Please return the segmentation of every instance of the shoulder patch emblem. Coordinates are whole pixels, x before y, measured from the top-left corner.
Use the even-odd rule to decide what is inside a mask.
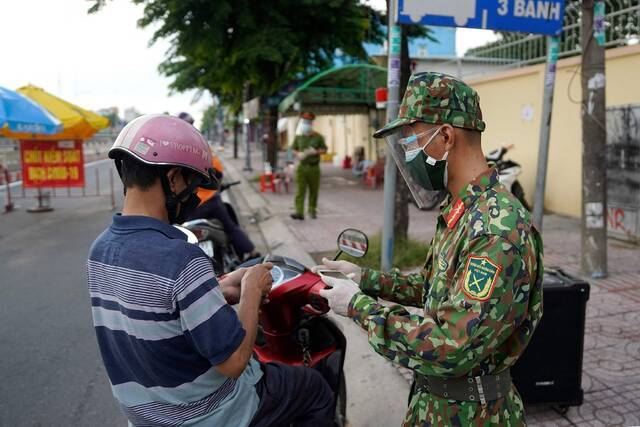
[[[457,200],[453,206],[446,219],[446,221],[448,228],[453,229],[461,218],[465,211],[465,207],[463,202],[461,199],[457,199]]]
[[[477,256],[469,256],[464,274],[464,278],[463,291],[467,297],[474,300],[485,301],[489,299],[493,291],[496,280],[502,268],[487,257]]]

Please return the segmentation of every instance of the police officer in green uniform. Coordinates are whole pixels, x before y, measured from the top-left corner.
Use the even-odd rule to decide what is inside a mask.
[[[317,214],[317,204],[320,181],[320,155],[326,153],[327,149],[323,136],[312,130],[312,123],[315,118],[315,114],[308,112],[301,113],[301,134],[296,136],[292,145],[292,149],[300,160],[295,175],[296,182],[295,213],[290,216],[294,219],[304,220],[304,205],[307,189],[309,193],[309,198],[308,211],[311,218],[315,219]]]
[[[351,280],[323,278],[331,288],[321,292],[335,312],[350,317],[368,333],[370,345],[383,357],[414,371],[414,382],[403,426],[525,426],[523,402],[511,381],[509,369],[523,352],[542,316],[542,240],[532,224],[529,212],[499,181],[497,171],[487,165],[480,146],[481,133],[485,128],[477,93],[462,81],[440,73],[427,72],[412,75],[403,98],[398,118],[376,132],[375,137],[386,136],[392,155],[410,189],[440,190],[447,188],[451,195],[442,208],[424,267],[420,273],[405,275],[396,269],[386,273],[359,267],[349,262],[324,260],[320,267],[343,271]],[[403,306],[421,307],[424,311],[421,315],[413,314]],[[395,304],[381,304],[378,297]],[[415,191],[414,198],[423,193]]]

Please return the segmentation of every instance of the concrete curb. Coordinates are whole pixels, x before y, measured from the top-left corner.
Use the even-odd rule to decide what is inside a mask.
[[[348,346],[345,363],[345,373],[347,382],[348,398],[347,416],[352,427],[371,427],[400,425],[406,411],[409,386],[396,367],[375,353],[368,343],[367,334],[349,319],[330,313],[329,315],[339,326],[347,338]],[[242,181],[239,185],[232,188],[233,196],[243,199],[239,203],[244,203],[257,223],[266,246],[270,253],[293,258],[307,266],[312,266],[316,263],[283,220],[269,210],[268,201],[249,183],[247,174],[240,170],[231,161],[225,161],[225,173],[230,181]]]

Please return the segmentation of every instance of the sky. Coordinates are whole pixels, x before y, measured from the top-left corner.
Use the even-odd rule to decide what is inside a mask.
[[[12,89],[31,83],[80,106],[94,110],[115,106],[119,107],[121,117],[125,108],[134,107],[142,113],[159,113],[167,111],[173,115],[186,110],[197,118],[211,100],[208,96],[192,106],[193,92],[169,96],[169,85],[171,80],[160,75],[156,69],[169,45],[167,41],[160,40],[150,48],[148,43],[153,33],[150,29],[141,30],[135,23],[142,15],[142,7],[134,5],[130,0],[109,1],[101,12],[88,16],[87,11],[92,2],[81,0],[1,0],[0,5],[0,37],[2,48],[0,60],[0,86]]]
[[[457,28],[456,47],[457,55],[462,56],[468,49],[482,45],[497,39],[495,32],[489,30],[462,28]],[[373,8],[377,10],[386,10],[386,0],[363,0],[364,3],[368,4]]]
[[[125,108],[133,107],[142,113],[159,113],[167,111],[173,115],[186,110],[199,121],[203,110],[211,101],[209,94],[193,104],[194,92],[169,95],[168,87],[171,81],[158,73],[157,67],[163,60],[169,45],[167,41],[161,40],[149,47],[153,29],[138,29],[136,22],[142,15],[142,6],[136,6],[129,0],[110,0],[101,12],[89,16],[86,11],[94,2],[83,0],[0,0],[0,36],[2,51],[0,58],[0,86],[12,89],[31,83],[82,107],[94,110],[117,106],[122,117]],[[462,54],[466,49],[496,38],[492,31],[459,29],[457,45],[458,54]],[[371,0],[371,4],[377,8],[385,7],[385,0]]]

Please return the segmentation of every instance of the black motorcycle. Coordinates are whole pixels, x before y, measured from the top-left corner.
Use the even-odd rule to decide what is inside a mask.
[[[196,237],[198,241],[198,245],[212,261],[214,271],[218,275],[224,275],[236,269],[242,262],[246,261],[237,251],[225,230],[221,221],[215,218],[207,219],[203,218],[188,221],[182,224],[182,226],[193,233]],[[225,207],[232,220],[237,224],[239,224],[237,215],[232,205],[228,202],[224,202]],[[240,181],[222,184],[219,189],[220,194],[231,187],[240,183]]]

